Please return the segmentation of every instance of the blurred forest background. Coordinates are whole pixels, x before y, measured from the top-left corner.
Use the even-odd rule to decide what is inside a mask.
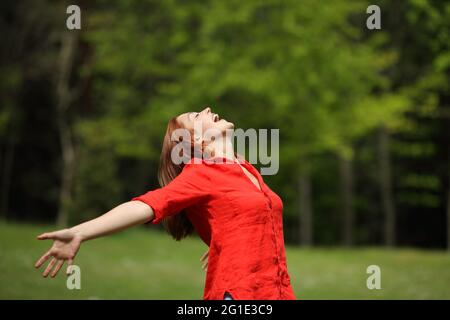
[[[188,111],[199,111],[209,104],[213,111],[235,123],[237,128],[280,128],[280,169],[277,175],[264,177],[266,182],[284,201],[285,240],[291,245],[400,246],[442,249],[450,248],[450,109],[449,102],[450,36],[450,2],[437,0],[386,1],[240,0],[185,1],[177,0],[153,1],[23,1],[1,1],[0,22],[0,216],[3,221],[55,223],[61,226],[71,225],[97,216],[119,204],[158,186],[156,177],[163,136],[168,121],[172,116]],[[75,3],[81,7],[81,30],[66,29],[67,5]],[[381,7],[381,30],[368,30],[366,9],[372,3]]]

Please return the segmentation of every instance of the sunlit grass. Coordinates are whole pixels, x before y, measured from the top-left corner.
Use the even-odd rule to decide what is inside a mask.
[[[81,267],[81,290],[67,290],[64,272],[54,279],[50,278],[44,279],[33,266],[37,258],[49,248],[50,241],[35,241],[36,234],[54,229],[47,226],[0,223],[0,299],[202,299],[205,275],[199,260],[207,247],[197,238],[189,238],[177,243],[166,234],[147,228],[138,228],[83,244],[75,263]],[[450,299],[450,254],[439,251],[426,251],[407,249],[386,250],[378,248],[366,248],[348,249],[326,248],[301,249],[287,245],[287,258],[291,281],[298,299]],[[381,290],[369,290],[366,286],[367,273],[366,268],[373,264],[381,267]]]

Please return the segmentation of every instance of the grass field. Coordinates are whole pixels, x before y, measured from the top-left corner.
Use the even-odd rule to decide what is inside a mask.
[[[53,230],[51,226],[0,223],[0,299],[202,299],[205,274],[201,267],[199,259],[207,248],[198,238],[190,238],[177,243],[166,234],[150,229],[138,228],[83,244],[75,262],[81,269],[81,290],[67,290],[65,273],[60,274],[54,279],[44,279],[33,266],[37,258],[50,247],[51,241],[35,241],[36,234]],[[301,249],[288,245],[286,251],[291,281],[298,299],[450,299],[450,254],[442,251],[425,251],[409,249],[386,250],[378,248],[366,248],[348,249],[326,248]],[[369,290],[366,286],[366,267],[373,264],[381,267],[381,290]]]

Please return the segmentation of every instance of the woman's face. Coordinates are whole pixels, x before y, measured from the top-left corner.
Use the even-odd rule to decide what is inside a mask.
[[[226,119],[220,119],[219,115],[211,112],[211,107],[207,107],[200,112],[190,112],[182,114],[177,117],[178,122],[185,128],[193,132],[194,129],[194,125],[197,125],[196,129],[201,129],[203,133],[210,129],[214,129],[219,131],[225,133],[227,129],[234,129],[234,124],[225,120]]]

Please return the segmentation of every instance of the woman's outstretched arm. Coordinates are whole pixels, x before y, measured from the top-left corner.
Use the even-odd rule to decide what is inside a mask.
[[[121,204],[102,215],[94,219],[75,226],[70,229],[81,236],[83,241],[92,239],[117,232],[134,226],[148,222],[153,219],[153,211],[149,205],[139,201],[130,201]]]
[[[131,227],[137,225],[149,222],[154,218],[154,212],[150,206],[140,201],[130,201],[121,204],[99,217],[70,228],[41,234],[37,238],[40,240],[50,239],[54,241],[52,247],[36,262],[35,267],[40,268],[44,262],[53,257],[44,272],[42,276],[46,277],[51,273],[52,278],[56,275],[66,260],[70,266],[77,253],[82,242],[88,240],[117,232]]]

